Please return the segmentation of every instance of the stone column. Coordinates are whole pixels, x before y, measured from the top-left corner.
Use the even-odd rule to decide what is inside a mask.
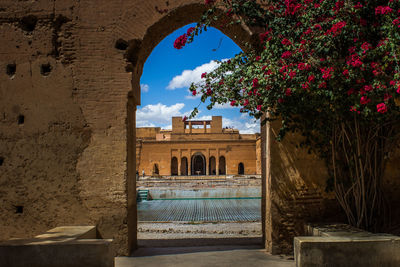
[[[219,149],[217,149],[216,165],[216,175],[219,175]]]
[[[208,132],[207,131],[207,123],[205,120],[203,123],[204,129],[204,133]]]
[[[179,151],[178,156],[179,154],[178,159],[178,174],[179,176],[182,175],[181,172],[181,160],[182,156],[181,153],[181,149],[179,149]]]
[[[189,132],[191,135],[192,131],[192,123],[193,122],[189,121]]]
[[[188,176],[191,176],[191,162],[192,164],[191,159],[191,150],[189,150],[189,156],[187,160],[188,162]]]
[[[207,149],[206,156],[206,160],[205,158],[206,162],[205,161],[206,174],[208,177],[209,173],[209,157],[210,159],[209,154],[209,149]]]

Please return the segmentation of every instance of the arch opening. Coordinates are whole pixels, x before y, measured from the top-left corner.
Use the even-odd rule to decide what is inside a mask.
[[[191,175],[206,175],[206,163],[205,156],[201,153],[197,153],[192,156]]]
[[[181,174],[179,175],[186,176],[188,175],[188,162],[186,157],[182,157],[181,162],[181,170],[180,168]]]
[[[216,175],[216,160],[214,156],[211,156],[209,160],[209,175]]]
[[[244,175],[245,173],[244,165],[241,161],[238,166],[238,174],[240,175]]]
[[[176,157],[172,157],[171,162],[171,175],[174,176],[178,175],[178,161]]]

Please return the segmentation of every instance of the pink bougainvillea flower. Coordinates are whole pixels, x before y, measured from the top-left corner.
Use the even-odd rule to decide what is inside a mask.
[[[259,83],[258,78],[254,78],[252,82],[252,87],[254,88],[259,86]]]
[[[278,101],[278,103],[284,103],[284,99],[283,98],[279,98]]]
[[[257,110],[259,110],[260,111],[262,107],[262,105],[257,105]]]
[[[387,93],[385,93],[384,96],[384,101],[387,102],[391,97],[392,99],[392,95],[391,95]]]
[[[363,89],[367,92],[374,90],[372,89],[374,88],[370,85],[365,85]]]
[[[382,114],[386,113],[388,109],[387,108],[387,107],[385,103],[379,103],[381,104],[377,104],[377,112],[381,113]]]
[[[243,106],[247,106],[249,104],[249,100],[247,99],[246,98],[243,102]]]
[[[379,15],[379,14],[383,15],[391,13],[394,10],[388,6],[379,6],[375,8],[375,15]]]
[[[197,92],[195,89],[193,92],[192,90],[192,95],[195,96],[196,96]]]
[[[291,96],[292,95],[292,91],[291,88],[287,88],[285,91],[285,95],[287,96]]]
[[[291,51],[285,51],[282,55],[281,57],[285,59],[286,58],[287,58],[291,57],[292,53]]]
[[[292,79],[296,76],[296,72],[294,71],[290,71],[289,74],[290,79]]]
[[[357,2],[354,6],[355,9],[359,9],[363,7],[363,5],[359,2]]]
[[[330,68],[320,68],[321,71],[323,75],[322,78],[326,80],[328,80],[332,78],[333,67],[328,67]]]
[[[321,88],[326,88],[327,87],[327,83],[325,82],[321,82],[318,87],[318,88],[323,89]]]
[[[205,72],[201,74],[201,78],[206,78],[207,72]]]
[[[184,122],[188,119],[187,116],[184,116],[182,120]]]
[[[346,69],[341,73],[346,77],[349,77],[349,71],[350,70]]]
[[[285,38],[280,42],[284,45],[288,45],[286,46],[293,44],[290,42],[291,41],[286,38]]]
[[[352,112],[358,112],[356,113],[360,114],[360,110],[359,112],[356,107],[352,106],[350,108],[351,113]]]
[[[315,76],[314,75],[310,75],[308,78],[308,82],[310,82],[310,83],[314,81],[315,80]]]
[[[196,29],[194,27],[190,27],[189,29],[188,27],[187,34],[188,36],[192,34],[192,32]]]
[[[372,99],[368,99],[366,96],[362,96],[360,100],[360,104],[364,105],[368,104],[371,100]]]
[[[230,103],[231,106],[235,106],[236,102],[236,100],[232,100]]]
[[[183,48],[183,45],[184,47],[187,41],[187,36],[188,35],[184,34],[180,36],[175,40],[173,47],[174,45],[174,48],[179,49]]]
[[[208,96],[212,95],[212,90],[209,88],[208,87],[206,93]]]

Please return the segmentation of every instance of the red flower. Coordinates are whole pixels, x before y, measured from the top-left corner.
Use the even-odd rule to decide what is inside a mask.
[[[345,69],[342,73],[344,76],[349,77],[349,70],[347,69]]]
[[[308,80],[310,83],[314,81],[315,80],[315,76],[314,75],[310,75],[308,78]]]
[[[327,86],[326,82],[323,82],[319,84],[318,88],[323,89],[321,88],[326,88]]]
[[[368,50],[372,47],[371,44],[367,43],[369,42],[364,42],[361,46],[362,50],[363,48],[363,53],[365,54],[367,50]]]
[[[231,106],[235,106],[236,102],[235,100],[232,100],[230,104]]]
[[[368,99],[366,96],[362,96],[360,100],[360,104],[364,105],[368,104],[371,100],[372,99]]]
[[[310,89],[309,88],[309,83],[305,83],[301,85],[304,90]]]
[[[352,106],[350,108],[351,113],[352,112],[358,112],[356,113],[360,114],[360,110],[359,112],[356,107]]]
[[[209,88],[207,88],[207,90],[206,94],[210,96],[212,94],[212,90]]]
[[[179,36],[175,41],[173,46],[175,47],[173,48],[180,49],[184,46],[185,46],[185,45],[187,41],[187,36],[188,35],[184,34],[180,36]]]
[[[189,29],[188,27],[187,34],[188,36],[192,34],[192,32],[196,29],[194,27],[190,27]]]
[[[207,72],[205,72],[201,74],[201,78],[206,78]]]
[[[262,107],[262,105],[257,105],[257,110],[259,110],[260,111]]]
[[[290,45],[293,43],[289,42],[291,41],[286,38],[285,38],[280,42],[284,45]]]
[[[252,86],[253,88],[258,87],[259,83],[258,82],[258,78],[254,78],[252,82]]]
[[[296,76],[296,72],[294,71],[290,71],[289,74],[290,79],[292,79]]]
[[[257,61],[259,61],[261,58],[261,56],[258,56],[254,59]]]
[[[184,116],[182,120],[184,122],[188,119],[187,116]]]
[[[326,33],[327,34],[333,34],[331,35],[336,36],[341,33],[343,27],[344,28],[346,26],[346,22],[344,21],[340,21],[342,22],[339,22],[333,25]]]
[[[291,57],[292,53],[293,52],[288,51],[285,51],[282,55],[281,57],[283,58],[287,58]]]
[[[377,112],[378,112],[382,114],[386,113],[387,111],[387,107],[385,103],[379,103],[381,104],[377,104]]]
[[[394,10],[388,6],[378,6],[375,10],[375,15],[376,15],[382,14],[383,15],[391,13]]]
[[[370,85],[365,85],[364,88],[365,91],[368,92],[373,90],[373,87]]]
[[[192,95],[195,96],[196,96],[197,92],[195,89],[193,92],[192,90]]]
[[[333,71],[333,67],[328,67],[330,68],[322,68],[320,69],[323,74],[322,78],[326,80],[331,79],[332,77],[331,71],[332,73]]]
[[[283,103],[284,101],[284,99],[280,98],[278,99],[278,103]]]
[[[291,88],[287,88],[285,91],[285,95],[287,96],[291,96],[292,95],[292,91]]]
[[[355,10],[356,9],[359,9],[363,7],[363,6],[360,2],[356,2],[358,3],[354,5]]]
[[[243,106],[247,106],[249,102],[248,98],[247,100],[246,98],[243,103]]]
[[[391,97],[392,99],[392,95],[391,95],[387,93],[385,93],[384,96],[384,101],[387,102]]]

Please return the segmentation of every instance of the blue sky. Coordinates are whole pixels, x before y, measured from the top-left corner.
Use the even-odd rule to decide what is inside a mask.
[[[241,51],[239,47],[228,37],[218,30],[214,28],[210,28],[195,38],[194,42],[185,46],[179,50],[174,48],[173,44],[176,38],[186,32],[189,27],[194,26],[194,24],[190,24],[177,30],[169,35],[156,46],[146,61],[141,78],[141,106],[138,107],[137,114],[137,127],[145,127],[152,126],[161,127],[167,129],[171,129],[171,117],[189,115],[192,109],[200,103],[200,98],[192,96],[188,89],[191,83],[200,81],[201,73],[208,72],[217,66],[214,60],[220,60],[230,58]],[[233,108],[228,105],[218,107],[208,111],[203,103],[199,108],[200,112],[195,119],[211,119],[211,116],[223,116],[223,126],[237,128],[243,133],[250,133],[259,132],[259,123],[245,114],[241,114],[238,108]]]

